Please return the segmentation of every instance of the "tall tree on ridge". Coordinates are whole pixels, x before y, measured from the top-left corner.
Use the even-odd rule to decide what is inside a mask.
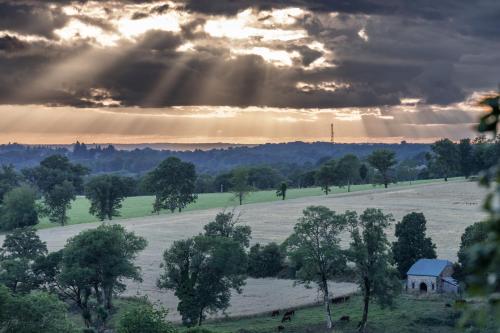
[[[175,210],[182,211],[188,204],[196,201],[197,195],[194,193],[196,185],[196,173],[194,164],[188,162],[184,162],[176,157],[169,157],[163,161],[152,171],[147,175],[146,180],[147,186],[155,195],[155,200],[153,206],[153,212],[158,213],[163,209],[168,209],[173,213]]]
[[[392,151],[384,149],[380,149],[372,152],[368,157],[368,162],[376,169],[377,169],[382,177],[383,183],[385,188],[389,187],[388,186],[389,180],[389,176],[388,172],[397,162],[395,158],[395,153]]]
[[[44,198],[44,204],[48,215],[51,222],[58,223],[62,225],[66,224],[68,220],[67,211],[71,206],[71,201],[75,200],[77,193],[83,192],[83,176],[88,174],[89,170],[81,165],[77,164],[72,164],[67,157],[60,155],[53,155],[41,161],[39,166],[32,169],[27,169],[23,171],[29,180],[31,180],[40,190]]]

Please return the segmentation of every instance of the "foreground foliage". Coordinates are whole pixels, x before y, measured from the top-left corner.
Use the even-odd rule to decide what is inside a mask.
[[[231,290],[241,293],[241,289],[246,278],[247,268],[247,255],[245,249],[249,245],[250,233],[249,227],[237,225],[232,213],[219,213],[215,220],[205,226],[205,233],[195,237],[175,242],[164,254],[164,260],[162,266],[164,270],[158,282],[159,287],[176,291],[175,295],[179,298],[178,310],[182,317],[183,324],[187,326],[202,325],[207,313],[213,313],[226,310],[230,306]]]
[[[56,285],[60,294],[73,302],[80,310],[86,326],[100,329],[104,327],[108,316],[108,312],[112,306],[112,298],[114,294],[125,290],[124,279],[131,279],[140,281],[140,268],[133,263],[137,253],[144,249],[147,243],[145,239],[127,231],[121,225],[102,225],[95,229],[85,231],[70,239],[62,252],[62,260],[60,264],[60,271],[56,277]]]
[[[168,323],[167,316],[168,312],[162,308],[157,309],[146,300],[144,302],[130,306],[120,315],[116,329],[116,333],[175,333],[176,331],[172,324]]]
[[[70,320],[67,315],[67,308],[65,304],[58,300],[56,296],[42,292],[34,292],[30,294],[19,296],[12,296],[5,287],[0,284],[0,332],[7,333],[74,333],[78,332],[75,326]]]

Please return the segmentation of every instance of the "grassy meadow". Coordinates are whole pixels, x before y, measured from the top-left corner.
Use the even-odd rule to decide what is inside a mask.
[[[204,210],[205,209],[231,207],[239,204],[232,193],[204,193],[198,195],[197,201],[189,205],[184,211]],[[154,198],[150,196],[127,197],[123,202],[120,212],[121,216],[115,219],[123,219],[148,216],[152,215],[152,205]],[[89,214],[90,203],[85,197],[79,196],[72,204],[68,214],[70,219],[69,224],[77,224],[95,222],[99,221],[96,217]],[[281,200],[273,189],[265,191],[258,191],[250,193],[244,200],[244,204],[268,202]],[[325,195],[318,186],[313,188],[291,189],[287,190],[287,199],[293,199],[298,198]],[[400,182],[389,186],[390,188],[403,187],[430,183],[445,182],[441,179],[432,179],[428,180],[420,180],[411,182]],[[373,186],[372,184],[351,185],[351,192],[375,189],[383,189],[382,185]],[[38,226],[41,229],[59,226],[50,222],[47,218],[43,218]],[[334,187],[329,195],[341,194],[347,192],[347,187],[342,188]],[[463,178],[453,178],[448,181],[455,181]],[[172,214],[168,211],[163,211],[162,214]]]
[[[402,294],[396,301],[396,307],[392,309],[387,308],[383,309],[375,303],[370,303],[370,310],[368,319],[367,332],[374,333],[397,333],[401,332],[416,333],[420,332],[433,333],[448,333],[461,331],[456,327],[459,314],[454,308],[446,307],[446,303],[453,303],[453,299],[443,295],[431,296],[417,296]],[[325,329],[324,307],[319,305],[298,310],[292,321],[281,324],[280,317],[273,318],[268,314],[251,318],[231,319],[208,322],[204,326],[215,333],[232,333],[236,332],[257,333],[266,333],[277,332],[277,327],[282,324],[285,328],[283,332],[304,333],[311,333],[332,332]],[[356,327],[362,317],[362,299],[360,295],[355,295],[346,303],[332,306],[332,315],[336,325],[334,332],[341,333],[352,333],[357,332]],[[339,322],[340,316],[349,316],[351,320],[347,323]],[[494,332],[491,330],[485,330],[481,332]]]

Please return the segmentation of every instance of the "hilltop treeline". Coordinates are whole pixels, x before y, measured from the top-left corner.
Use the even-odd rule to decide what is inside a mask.
[[[332,144],[323,142],[311,143],[298,142],[279,144],[268,144],[251,147],[232,147],[225,149],[220,149],[185,151],[159,150],[148,148],[129,150],[120,150],[111,145],[105,146],[88,145],[77,142],[71,149],[64,147],[30,146],[16,144],[0,145],[0,164],[12,164],[18,169],[35,166],[46,157],[56,154],[67,156],[71,161],[81,164],[90,169],[92,173],[119,173],[125,175],[141,175],[151,170],[167,157],[174,156],[195,164],[198,173],[214,175],[241,166],[272,165],[290,165],[290,167],[314,166],[321,158],[339,158],[346,154],[351,153],[361,158],[366,156],[376,149],[388,149],[394,151],[398,159],[406,159],[421,153],[429,151],[429,144]]]

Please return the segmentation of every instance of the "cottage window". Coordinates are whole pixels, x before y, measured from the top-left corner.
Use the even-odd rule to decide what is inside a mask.
[[[432,290],[436,289],[435,288],[435,284],[433,282],[431,285]]]
[[[412,289],[415,289],[415,282],[412,282]]]

